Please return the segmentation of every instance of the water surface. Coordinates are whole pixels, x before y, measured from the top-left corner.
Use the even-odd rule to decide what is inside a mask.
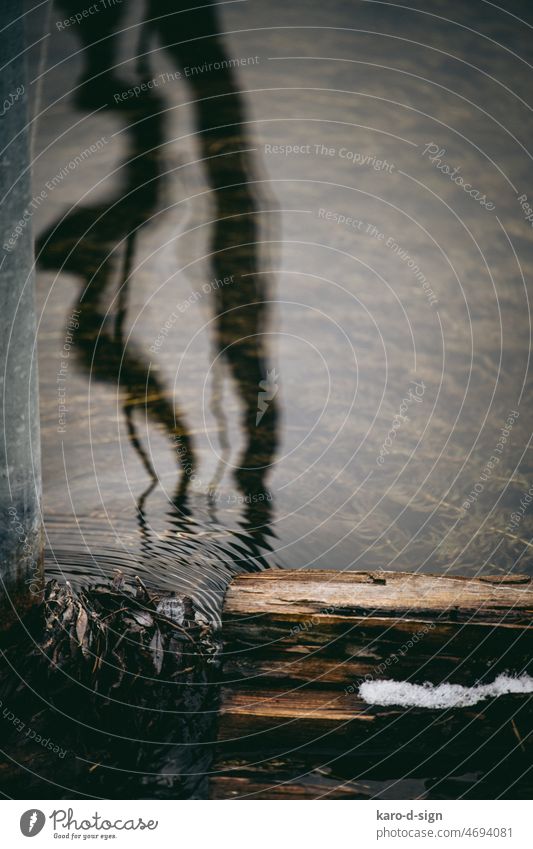
[[[116,567],[155,585],[188,591],[212,612],[229,577],[241,570],[269,568],[384,569],[463,573],[533,572],[530,541],[533,523],[525,497],[531,484],[529,343],[531,331],[528,292],[533,255],[523,196],[531,192],[531,15],[527,4],[515,1],[502,10],[492,4],[355,2],[270,4],[248,1],[220,3],[218,18],[202,13],[177,13],[144,28],[142,3],[128,4],[99,53],[80,49],[80,27],[58,28],[54,10],[44,58],[43,73],[32,88],[39,113],[35,133],[34,194],[48,193],[34,217],[38,239],[39,342],[48,572],[78,583],[111,575]],[[39,12],[29,17],[32,36],[42,35],[48,22]],[[126,92],[143,80],[150,83],[138,97]]]

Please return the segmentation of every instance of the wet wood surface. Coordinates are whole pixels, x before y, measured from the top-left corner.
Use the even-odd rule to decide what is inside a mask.
[[[533,584],[526,576],[468,578],[380,572],[277,572],[240,576],[231,585],[226,596],[223,618],[223,661],[217,756],[211,784],[211,798],[367,798],[373,794],[368,782],[394,783],[400,792],[413,778],[435,798],[443,781],[458,781],[466,795],[481,796],[497,791],[517,796],[525,790],[521,778],[531,757],[531,696],[508,695],[482,701],[472,707],[441,710],[367,704],[358,693],[363,681],[389,679],[419,683],[489,684],[501,672],[521,673],[528,670],[533,647]],[[511,776],[520,779],[510,791]]]

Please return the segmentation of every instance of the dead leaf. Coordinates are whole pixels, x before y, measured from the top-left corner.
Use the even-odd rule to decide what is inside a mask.
[[[163,663],[164,655],[163,645],[160,631],[157,628],[152,639],[149,647],[152,653],[152,657],[155,669],[158,675],[161,673]]]
[[[144,627],[152,627],[154,623],[153,618],[148,612],[144,611],[134,611],[130,611],[130,616],[140,625]]]
[[[80,605],[80,608],[77,619],[76,624],[76,633],[80,646],[82,645],[88,623],[88,617],[86,612]]]

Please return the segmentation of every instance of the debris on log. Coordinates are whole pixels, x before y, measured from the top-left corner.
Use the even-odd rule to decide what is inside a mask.
[[[450,798],[449,794],[492,799],[500,793],[511,798],[531,797],[532,697],[526,694],[502,695],[471,707],[440,709],[367,704],[358,691],[363,682],[382,680],[471,686],[492,683],[499,674],[522,675],[530,670],[533,645],[533,584],[528,576],[468,578],[385,572],[280,571],[241,575],[233,581],[226,596],[223,614],[222,682],[217,755],[210,784],[211,798],[388,798]]]
[[[471,579],[379,572],[269,572],[239,576],[230,587],[224,603],[222,633],[214,631],[188,597],[151,592],[138,580],[135,588],[127,587],[120,572],[111,585],[96,585],[74,593],[69,585],[47,584],[43,604],[3,637],[0,729],[5,758],[0,767],[0,789],[11,798],[203,798],[320,799],[504,797],[531,798],[532,705],[530,695],[518,692],[446,709],[393,704],[371,704],[360,695],[363,682],[387,681],[417,684],[492,685],[499,676],[522,676],[530,670],[533,645],[533,586],[527,576]]]
[[[43,605],[19,628],[1,654],[2,666],[1,715],[3,748],[7,756],[0,767],[0,787],[11,798],[81,798],[89,796],[108,798],[198,798],[206,796],[205,775],[209,771],[217,705],[216,666],[220,646],[206,619],[186,596],[162,596],[148,590],[138,578],[135,590],[126,588],[120,574],[111,585],[92,586],[75,593],[68,584],[47,583]]]

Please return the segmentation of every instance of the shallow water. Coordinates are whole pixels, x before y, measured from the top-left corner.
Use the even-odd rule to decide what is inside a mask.
[[[381,2],[263,4],[249,0],[221,4],[216,40],[212,20],[172,15],[158,33],[141,29],[142,4],[129,3],[113,51],[116,79],[97,78],[80,90],[82,63],[79,26],[58,27],[62,11],[29,15],[30,43],[51,27],[45,50],[35,46],[33,67],[45,70],[31,88],[38,115],[35,125],[34,195],[47,194],[33,218],[38,240],[39,347],[47,569],[78,583],[112,574],[115,567],[158,586],[186,590],[214,614],[228,577],[241,570],[271,567],[347,569],[371,568],[459,573],[533,571],[530,542],[533,520],[525,496],[531,484],[529,343],[531,331],[528,290],[533,258],[530,226],[518,198],[530,189],[531,9],[515,1],[503,11],[492,5],[432,2],[408,8]],[[123,94],[142,79],[158,82],[138,97]],[[452,180],[445,166],[463,176],[476,198]],[[224,64],[220,70],[201,69],[208,62]]]

